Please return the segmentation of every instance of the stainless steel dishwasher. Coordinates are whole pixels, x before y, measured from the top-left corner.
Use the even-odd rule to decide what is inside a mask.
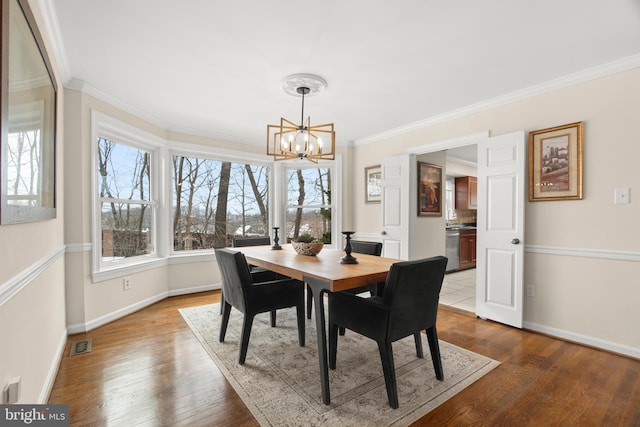
[[[446,249],[445,254],[448,260],[446,271],[453,271],[459,269],[459,243],[460,233],[458,229],[446,229]]]

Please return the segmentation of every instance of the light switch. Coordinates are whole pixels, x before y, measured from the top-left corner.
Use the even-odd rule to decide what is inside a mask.
[[[623,188],[616,188],[615,191],[615,196],[614,203],[617,204],[629,204],[630,202],[629,200],[630,190],[627,186]]]

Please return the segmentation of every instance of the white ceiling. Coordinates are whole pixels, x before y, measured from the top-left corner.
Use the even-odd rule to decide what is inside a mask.
[[[132,110],[142,111],[166,128],[251,144],[264,144],[267,124],[276,124],[281,116],[297,122],[300,118],[300,100],[281,91],[281,80],[292,73],[313,73],[322,77],[329,83],[325,93],[306,99],[304,115],[310,115],[312,124],[334,122],[338,145],[359,140],[548,82],[640,54],[640,0],[459,0],[453,1],[417,0],[232,0],[51,0],[63,44],[58,51],[63,60],[65,79],[79,79],[98,93],[102,92]]]

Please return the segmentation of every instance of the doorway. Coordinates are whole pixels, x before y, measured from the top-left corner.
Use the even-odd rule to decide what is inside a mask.
[[[446,255],[451,261],[452,269],[458,271],[450,271],[446,274],[440,296],[440,303],[474,313],[476,309],[476,268],[470,268],[459,270],[460,231],[453,227],[464,225],[468,227],[476,226],[476,209],[462,208],[455,203],[456,196],[455,179],[463,179],[468,176],[477,177],[477,143],[464,146],[446,149],[446,177],[447,183],[445,187],[446,193],[446,208],[444,212],[447,226],[446,248],[445,249]]]
[[[475,313],[476,305],[476,268],[447,273],[441,290],[439,303],[474,313]]]

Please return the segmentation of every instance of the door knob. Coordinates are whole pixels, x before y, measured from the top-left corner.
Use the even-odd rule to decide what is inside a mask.
[[[386,235],[387,234],[386,231],[383,230],[381,233],[381,235]]]
[[[520,242],[521,241],[517,238],[515,238],[511,240],[511,243],[515,245],[519,244]]]

